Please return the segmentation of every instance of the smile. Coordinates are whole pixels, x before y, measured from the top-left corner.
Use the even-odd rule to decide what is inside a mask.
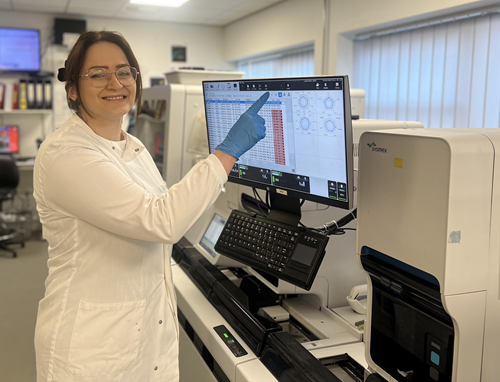
[[[110,96],[108,97],[103,97],[104,100],[119,100],[124,99],[127,97],[125,96]]]

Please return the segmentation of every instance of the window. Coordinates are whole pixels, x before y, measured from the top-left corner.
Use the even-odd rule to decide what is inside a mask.
[[[282,54],[263,57],[238,62],[238,70],[245,72],[244,78],[260,78],[279,77],[302,76],[314,76],[314,48],[307,48],[299,51],[295,51]]]
[[[426,127],[434,128],[441,127],[500,127],[500,75],[498,71],[498,62],[500,62],[500,46],[494,36],[500,36],[500,14],[484,16],[375,37],[354,42],[354,72],[352,80],[353,87],[364,89],[366,93],[366,118],[377,119],[419,121]]]

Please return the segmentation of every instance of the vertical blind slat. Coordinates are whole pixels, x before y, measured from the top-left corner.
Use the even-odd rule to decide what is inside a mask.
[[[424,126],[429,127],[430,105],[431,86],[432,78],[433,49],[434,47],[434,28],[427,28],[422,31],[421,56],[420,81],[420,85],[418,97],[418,120],[421,121]]]
[[[410,61],[409,82],[407,116],[408,120],[413,121],[418,121],[418,104],[419,100],[418,97],[420,86],[420,75],[421,53],[422,30],[416,30],[411,32],[410,53]]]
[[[472,127],[484,127],[484,112],[485,94],[488,57],[489,39],[489,33],[490,19],[485,17],[476,19],[475,30],[473,65],[471,80],[471,88],[469,126]]]
[[[410,59],[410,52],[411,34],[408,32],[404,32],[401,37],[399,76],[398,103],[397,120],[407,120],[408,103],[409,81]]]
[[[443,98],[444,78],[445,57],[446,45],[446,26],[436,27],[436,37],[434,40],[433,55],[431,92],[429,108],[430,108],[429,127],[432,128],[437,128],[441,127],[441,118]]]
[[[455,116],[455,123],[454,127],[460,127],[458,128],[468,127],[470,104],[472,63],[474,43],[475,20],[467,20],[462,26],[460,36],[459,64],[458,68],[457,91]]]
[[[490,35],[488,65],[486,93],[485,112],[485,127],[499,127],[500,123],[500,75],[499,71],[500,55],[500,44],[498,43],[498,36],[500,36],[500,17],[491,17],[491,28]]]
[[[445,63],[444,92],[443,90],[443,113],[441,127],[447,128],[451,128],[455,126],[455,120],[456,98],[457,90],[458,68],[458,61],[460,41],[460,29],[458,24],[449,24],[447,27],[447,37]]]
[[[380,54],[381,40],[375,40],[371,42],[372,48],[371,55],[370,78],[370,101],[369,107],[370,115],[374,115],[373,119],[378,119],[379,89],[379,83],[380,73],[379,69],[380,63]]]
[[[380,58],[380,64],[379,69],[380,73],[379,78],[379,100],[377,118],[383,120],[390,119],[389,115],[391,106],[389,98],[390,90],[390,85],[389,83],[391,75],[391,62],[390,58],[394,49],[391,43],[391,36],[387,36],[381,40],[381,45],[382,43]]]

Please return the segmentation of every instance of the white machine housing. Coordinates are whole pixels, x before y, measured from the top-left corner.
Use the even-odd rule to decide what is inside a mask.
[[[360,139],[357,252],[360,267],[363,248],[370,248],[435,277],[439,282],[442,305],[452,319],[454,330],[452,382],[492,382],[498,380],[497,364],[500,357],[500,328],[497,321],[500,316],[499,279],[500,195],[498,151],[500,147],[500,131],[488,129],[470,129],[459,131],[447,129],[418,129],[366,132]],[[365,327],[366,359],[371,369],[389,381],[406,380],[392,376],[373,361],[370,351],[373,294],[371,280],[368,276],[367,321]]]
[[[351,106],[351,114],[360,118],[358,119],[365,119],[366,101],[366,92],[362,89],[354,89],[350,88]]]
[[[244,72],[235,72],[192,70],[178,70],[167,74],[168,84],[164,86],[156,86],[142,90],[142,101],[166,101],[166,109],[162,118],[156,119],[144,114],[140,114],[137,119],[134,133],[142,142],[150,152],[154,152],[156,134],[164,134],[163,163],[159,164],[159,168],[166,182],[168,187],[180,181],[194,165],[198,161],[208,156],[208,145],[204,103],[202,85],[201,81],[207,79],[240,79]]]

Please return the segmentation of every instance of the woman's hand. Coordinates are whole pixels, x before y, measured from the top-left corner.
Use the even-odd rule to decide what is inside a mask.
[[[265,137],[266,130],[265,125],[265,119],[258,115],[258,113],[269,97],[269,92],[266,92],[244,113],[240,117],[230,130],[224,141],[215,148],[219,150],[238,159],[247,151],[253,147],[260,140]]]

